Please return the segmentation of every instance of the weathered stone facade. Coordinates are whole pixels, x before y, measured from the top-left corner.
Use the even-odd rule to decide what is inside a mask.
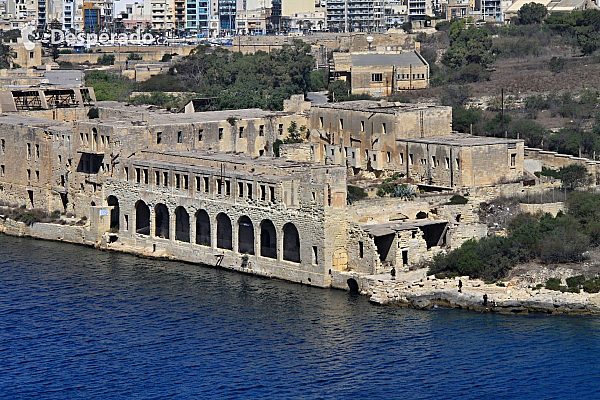
[[[72,213],[87,223],[85,227],[53,229],[48,235],[66,240],[152,256],[220,266],[236,270],[326,287],[343,274],[387,274],[393,266],[400,272],[422,264],[441,251],[458,247],[466,239],[486,235],[485,226],[477,222],[472,205],[448,206],[446,197],[407,201],[395,198],[369,199],[347,206],[347,174],[361,170],[402,173],[418,182],[464,189],[521,176],[523,165],[523,141],[477,138],[451,135],[451,108],[425,105],[402,105],[373,102],[354,102],[309,107],[300,99],[291,99],[285,112],[242,110],[182,114],[112,103],[100,104],[97,119],[69,119],[40,114],[48,119],[31,116],[36,110],[0,116],[0,201],[17,206]],[[281,145],[281,158],[274,157],[274,143],[287,140],[293,122],[301,130],[304,142]],[[413,164],[407,169],[411,154],[430,160],[437,173],[428,172]],[[459,157],[461,168],[448,172],[432,158]],[[71,240],[73,233],[84,230],[82,241]],[[515,152],[515,166],[510,163]]]

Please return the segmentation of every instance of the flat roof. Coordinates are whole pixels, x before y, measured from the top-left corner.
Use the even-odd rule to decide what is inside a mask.
[[[61,126],[70,128],[71,125],[62,121],[55,120],[36,117],[15,113],[11,113],[9,114],[0,114],[0,124],[15,125],[23,125],[43,128],[52,126],[55,127]]]
[[[314,108],[323,108],[370,112],[394,114],[409,111],[420,110],[428,108],[449,109],[450,107],[437,105],[430,103],[407,103],[367,100],[357,100],[353,101],[333,103],[328,103],[311,106]]]
[[[162,109],[158,109],[154,106],[129,106],[122,103],[112,102],[101,102],[98,107],[102,108],[113,109],[118,111],[135,112],[145,115],[143,117],[129,116],[99,119],[88,122],[100,121],[104,124],[120,125],[143,122],[149,125],[171,125],[175,123],[192,123],[221,122],[233,117],[239,120],[246,120],[293,115],[293,112],[261,110],[257,108],[233,110],[211,111],[188,113],[173,113]]]
[[[449,222],[445,220],[428,220],[424,219],[422,220],[415,220],[407,222],[395,222],[378,224],[368,225],[361,225],[361,228],[367,233],[373,236],[383,236],[396,233],[400,231],[411,230],[431,225],[446,224]]]
[[[327,169],[346,168],[341,166],[318,164],[310,162],[295,161],[277,157],[259,156],[250,156],[246,154],[237,152],[217,152],[201,150],[196,149],[187,151],[181,150],[156,150],[146,149],[139,152],[140,156],[134,158],[142,158],[148,155],[147,159],[163,161],[153,157],[163,155],[177,157],[193,162],[195,160],[200,161],[223,162],[232,164],[258,166],[273,169],[289,169],[293,170],[298,168]]]
[[[465,134],[452,134],[454,135],[440,136],[436,136],[421,138],[399,138],[395,141],[405,142],[426,143],[430,143],[456,146],[479,146],[517,143],[525,141],[521,139],[512,139],[488,137],[477,136]]]

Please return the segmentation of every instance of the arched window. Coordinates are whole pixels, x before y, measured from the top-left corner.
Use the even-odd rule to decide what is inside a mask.
[[[190,228],[189,215],[184,207],[180,206],[175,209],[176,224],[175,239],[179,241],[190,242]]]
[[[155,208],[155,236],[160,238],[169,239],[169,212],[167,207],[164,204],[158,203]]]
[[[136,213],[136,233],[146,235],[150,235],[150,210],[144,201],[140,200],[135,203]]]
[[[260,239],[260,255],[264,257],[273,258],[277,258],[277,236],[275,227],[271,220],[263,220],[261,224]]]
[[[217,248],[227,249],[232,250],[232,227],[230,218],[226,214],[220,213],[217,217]]]
[[[300,263],[300,242],[299,235],[297,229],[294,224],[290,223],[286,223],[283,228],[283,259],[285,260]]]
[[[242,216],[238,222],[238,252],[253,255],[254,253],[254,228],[252,222],[248,216]]]

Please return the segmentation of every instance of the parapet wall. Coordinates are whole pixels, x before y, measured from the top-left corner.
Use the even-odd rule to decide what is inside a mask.
[[[560,168],[569,166],[574,164],[578,164],[586,166],[589,172],[594,178],[594,184],[598,184],[599,180],[600,166],[600,162],[580,157],[549,151],[541,150],[543,149],[525,147],[524,152],[525,158],[527,159],[540,161],[543,168],[558,170]]]

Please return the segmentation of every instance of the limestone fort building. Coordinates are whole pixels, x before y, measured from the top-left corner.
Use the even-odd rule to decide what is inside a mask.
[[[472,205],[447,205],[447,197],[422,197],[409,201],[393,198],[371,198],[347,205],[347,177],[400,175],[417,186],[451,193],[520,178],[523,173],[523,141],[476,137],[452,132],[450,108],[425,104],[399,104],[370,101],[362,101],[311,106],[300,97],[286,102],[285,111],[242,110],[175,113],[116,103],[96,104],[98,118],[91,119],[59,109],[81,107],[81,103],[66,103],[53,110],[20,110],[0,115],[0,201],[13,206],[71,213],[85,222],[83,227],[48,228],[47,238],[72,241],[134,253],[212,265],[324,287],[329,286],[345,287],[348,278],[389,272],[392,265],[401,271],[429,260],[435,253],[459,246],[466,239],[486,235],[485,226],[478,223]],[[275,157],[274,145],[287,138],[293,125],[300,128],[302,143],[280,144],[280,157]],[[73,238],[73,228],[81,238]]]

